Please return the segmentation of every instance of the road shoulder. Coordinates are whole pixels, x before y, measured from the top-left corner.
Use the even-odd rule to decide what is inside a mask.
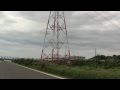
[[[60,79],[67,79],[56,75],[55,75],[41,71],[27,67],[13,62],[12,63],[16,65],[24,68],[27,69],[37,72],[47,75],[53,77]]]

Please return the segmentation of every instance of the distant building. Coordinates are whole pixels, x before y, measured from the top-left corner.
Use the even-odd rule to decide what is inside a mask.
[[[81,56],[71,56],[70,59],[73,60],[85,60],[85,57]]]

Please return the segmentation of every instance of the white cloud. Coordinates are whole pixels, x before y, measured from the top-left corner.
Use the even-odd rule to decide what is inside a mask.
[[[23,17],[24,16],[20,15],[20,12],[10,11],[4,11],[3,13],[5,17],[6,18],[4,18],[0,20],[1,30],[5,32],[6,31],[12,31],[10,32],[14,31],[27,32],[31,31],[36,30],[36,28],[41,30],[42,29],[43,29],[45,25],[43,24],[45,23],[40,22],[42,23],[39,23],[35,21],[33,21]]]
[[[120,22],[120,12],[116,11],[103,11],[97,12],[100,14],[98,14],[93,11],[66,11],[65,13],[69,39],[71,50],[72,55],[82,55],[88,57],[92,57],[94,54],[94,48],[96,48],[100,51],[97,53],[106,54],[104,55],[120,54],[119,48],[120,42],[119,40],[120,36],[119,26]],[[11,56],[30,57],[40,57],[42,47],[44,38],[45,31],[46,29],[49,12],[47,11],[1,11],[0,14],[0,51],[1,55],[7,56]]]

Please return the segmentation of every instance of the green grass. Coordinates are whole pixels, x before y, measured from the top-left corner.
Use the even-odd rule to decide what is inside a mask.
[[[43,71],[57,75],[62,76],[67,78],[78,79],[120,79],[120,67],[118,67],[107,69],[100,67],[94,68],[96,67],[84,66],[70,66],[66,65],[50,64],[51,63],[39,64],[35,63],[29,64],[27,66],[26,62],[25,64],[19,62],[19,64],[21,64],[35,69]]]

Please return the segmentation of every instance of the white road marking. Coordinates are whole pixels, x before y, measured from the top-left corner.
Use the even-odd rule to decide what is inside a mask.
[[[47,73],[37,70],[31,68],[21,65],[20,65],[16,63],[13,64],[17,64],[16,65],[30,70],[37,72],[47,75],[53,77],[60,79],[67,79],[65,78],[64,78],[54,75]]]

